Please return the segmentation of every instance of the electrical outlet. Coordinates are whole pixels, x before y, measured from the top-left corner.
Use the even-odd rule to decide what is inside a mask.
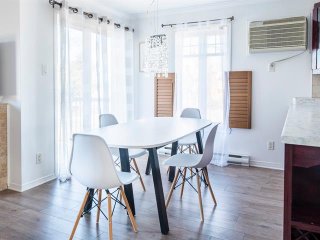
[[[270,150],[274,150],[275,148],[275,142],[273,141],[269,141],[267,144],[267,149]]]
[[[41,153],[37,153],[36,156],[36,163],[37,165],[42,163],[42,154]]]

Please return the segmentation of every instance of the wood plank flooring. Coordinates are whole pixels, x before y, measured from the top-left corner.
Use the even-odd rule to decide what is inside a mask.
[[[143,192],[139,180],[134,183],[136,214],[136,219],[138,226],[138,234],[133,232],[128,218],[124,209],[119,206],[116,207],[113,219],[113,229],[114,239],[150,239],[154,240],[179,239],[241,240],[282,240],[283,198],[283,172],[274,170],[231,166],[224,168],[209,166],[209,174],[218,203],[218,207],[214,207],[208,188],[202,190],[204,205],[204,223],[200,223],[200,216],[197,195],[186,183],[183,199],[180,199],[180,189],[174,191],[168,211],[170,230],[169,235],[165,236],[161,234],[158,219],[152,180],[152,176],[143,176],[147,191]],[[22,193],[7,190],[0,193],[0,240],[14,239],[21,240],[53,240],[68,239],[68,238],[86,189],[74,180],[66,183],[60,183],[56,180]],[[108,239],[108,224],[105,218],[101,215],[99,225],[96,224],[96,209],[92,213],[81,219],[75,237],[79,239]],[[170,184],[167,180],[166,169],[162,167],[162,176],[165,195],[169,192]],[[136,159],[142,172],[144,171],[146,159]],[[106,200],[103,204],[103,208],[107,213],[107,203]],[[192,181],[196,185],[196,178]]]

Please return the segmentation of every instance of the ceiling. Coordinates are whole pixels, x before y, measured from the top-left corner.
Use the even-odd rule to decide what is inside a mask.
[[[129,14],[134,14],[145,13],[154,9],[155,9],[155,4],[157,0],[94,0],[95,3],[101,6],[105,6],[124,13]],[[269,1],[276,1],[274,0],[158,0],[159,5],[159,10],[175,9],[184,8],[207,5],[231,4],[244,3],[242,4],[248,3],[252,4],[253,3],[259,3]]]

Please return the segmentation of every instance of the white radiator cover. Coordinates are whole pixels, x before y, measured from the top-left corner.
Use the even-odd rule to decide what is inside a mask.
[[[250,166],[250,157],[245,155],[231,154],[229,154],[228,163],[229,164],[234,164],[246,166]]]
[[[307,45],[308,41],[307,37],[308,35],[307,18],[302,16],[303,17],[296,17],[280,19],[265,21],[255,21],[250,23],[249,28],[249,52],[252,53],[266,52],[287,51],[302,51],[307,49]]]

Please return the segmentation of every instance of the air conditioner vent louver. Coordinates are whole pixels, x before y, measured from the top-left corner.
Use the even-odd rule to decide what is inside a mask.
[[[250,23],[249,38],[249,45],[250,53],[262,52],[277,51],[292,51],[307,50],[307,21],[306,17],[294,17],[290,18],[276,20],[253,22]]]

